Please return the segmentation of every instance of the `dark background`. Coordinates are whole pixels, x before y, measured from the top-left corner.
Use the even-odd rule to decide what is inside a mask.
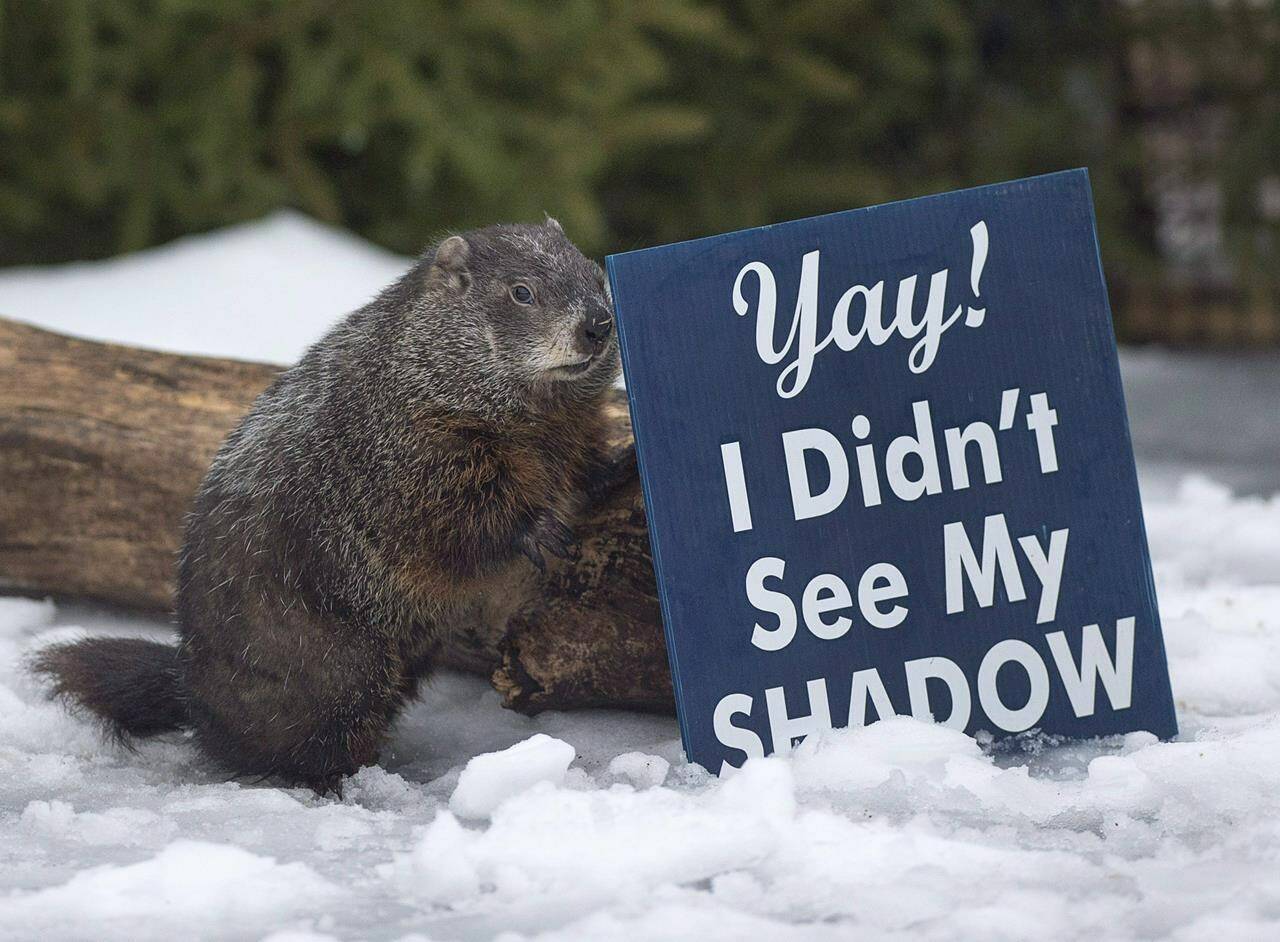
[[[1118,329],[1125,340],[1239,346],[1280,343],[1280,3],[1136,2],[800,2],[657,0],[262,2],[219,0],[0,0],[0,265],[105,257],[292,207],[409,254],[444,230],[553,213],[593,255],[1075,166],[1090,169]]]

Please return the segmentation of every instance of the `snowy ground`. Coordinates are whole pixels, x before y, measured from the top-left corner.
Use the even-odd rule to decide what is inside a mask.
[[[0,939],[286,938],[583,939],[1090,938],[1263,939],[1280,937],[1280,497],[1280,368],[1277,357],[1242,360],[1143,353],[1125,356],[1125,367],[1182,738],[1162,745],[1146,735],[994,756],[956,732],[903,718],[805,743],[789,760],[766,759],[721,782],[682,762],[674,720],[607,712],[522,717],[502,710],[483,681],[445,674],[399,725],[383,768],[362,770],[339,803],[299,791],[227,783],[200,763],[181,736],[145,743],[133,755],[103,742],[94,730],[45,701],[19,666],[31,646],[80,631],[162,633],[165,626],[88,608],[0,598]],[[329,321],[394,276],[402,261],[295,216],[286,216],[102,265],[0,273],[0,312],[92,336],[267,360],[288,360]],[[467,761],[539,734],[563,740],[530,742],[519,757]]]

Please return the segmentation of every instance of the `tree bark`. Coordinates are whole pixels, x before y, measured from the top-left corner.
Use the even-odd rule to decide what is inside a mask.
[[[73,338],[0,318],[0,590],[95,599],[145,611],[170,611],[183,516],[217,446],[281,367],[226,359],[183,356]],[[449,667],[490,675],[506,706],[526,712],[594,706],[671,711],[673,701],[639,482],[634,476],[587,508],[574,528],[579,542],[571,556],[541,576],[530,567],[515,567],[502,590],[476,602],[452,629],[443,657]],[[622,449],[632,440],[624,395],[617,391],[609,403],[611,445]]]

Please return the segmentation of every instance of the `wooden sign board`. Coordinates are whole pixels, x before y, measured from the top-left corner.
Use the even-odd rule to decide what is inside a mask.
[[[619,254],[608,259],[682,733],[689,758],[715,771],[767,752],[784,752],[810,731],[911,713],[975,733],[1015,734],[1030,730],[1081,738],[1145,729],[1170,738],[1177,730],[1086,171],[1076,170]]]

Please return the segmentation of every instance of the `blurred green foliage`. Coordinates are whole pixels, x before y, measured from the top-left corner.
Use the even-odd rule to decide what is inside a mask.
[[[403,252],[414,252],[442,230],[553,213],[590,253],[612,251],[1079,165],[1091,169],[1109,269],[1122,280],[1158,276],[1170,259],[1159,228],[1169,177],[1152,149],[1164,107],[1189,117],[1183,136],[1195,141],[1206,101],[1225,103],[1225,117],[1213,117],[1221,143],[1196,170],[1218,186],[1233,278],[1273,292],[1276,226],[1259,207],[1258,188],[1280,173],[1280,41],[1276,3],[1106,2],[1010,4],[986,0],[734,0],[717,4],[686,0],[292,0],[0,0],[0,264],[106,256],[293,206]]]

